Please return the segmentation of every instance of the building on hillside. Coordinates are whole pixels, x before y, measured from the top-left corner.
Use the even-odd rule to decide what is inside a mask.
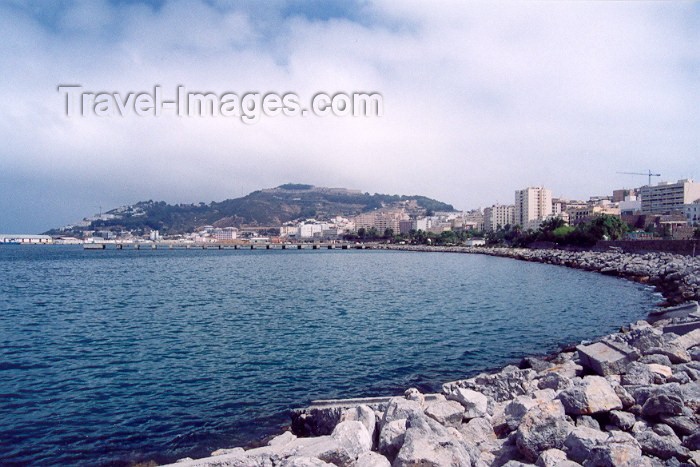
[[[694,181],[689,179],[680,180],[675,183],[661,182],[654,186],[644,186],[639,189],[641,200],[642,213],[663,214],[669,214],[673,212],[682,212],[685,205],[692,203],[700,198],[700,183]]]
[[[497,231],[499,227],[503,228],[507,225],[514,225],[515,221],[515,205],[504,205],[496,204],[492,206],[484,209],[484,225],[483,230],[489,232]]]
[[[529,187],[515,192],[514,215],[514,224],[519,225],[524,229],[535,229],[535,225],[537,225],[552,214],[552,194],[551,190],[541,187]]]

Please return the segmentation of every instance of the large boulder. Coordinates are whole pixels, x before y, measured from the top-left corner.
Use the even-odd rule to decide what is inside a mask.
[[[577,427],[569,433],[564,443],[564,449],[572,460],[581,463],[589,456],[592,449],[599,444],[603,442],[608,438],[608,434],[596,429],[585,427]]]
[[[586,460],[583,465],[589,467],[633,467],[652,466],[651,462],[642,457],[642,451],[636,440],[630,435],[626,433],[617,431],[613,431],[605,441],[592,447]]]
[[[506,405],[504,409],[504,413],[509,430],[514,430],[516,429],[527,412],[537,405],[537,401],[529,396],[518,396]]]
[[[691,361],[692,359],[689,353],[682,347],[674,343],[669,343],[659,347],[654,347],[649,349],[644,352],[645,355],[659,354],[668,357],[672,364],[686,363]]]
[[[406,419],[401,419],[392,421],[384,425],[382,428],[379,436],[378,447],[379,452],[384,455],[393,460],[403,445],[406,429]]]
[[[636,422],[636,417],[632,414],[628,412],[614,410],[609,413],[609,418],[611,423],[615,426],[624,431],[629,431],[633,426]]]
[[[665,459],[669,459],[674,457],[682,461],[688,459],[690,452],[679,441],[677,437],[673,436],[663,436],[653,430],[647,430],[633,434],[640,445],[642,450],[645,454]]]
[[[371,439],[373,440],[377,422],[375,412],[369,407],[365,405],[361,405],[348,410],[341,416],[341,421],[358,421],[363,424],[369,433]]]
[[[487,445],[490,443],[495,442],[496,436],[492,424],[485,418],[481,417],[479,418],[474,418],[463,424],[458,428],[460,432],[465,440],[478,446]]]
[[[435,466],[469,467],[477,463],[479,459],[479,452],[475,447],[454,436],[444,427],[437,422],[423,415],[411,415],[407,421],[407,427],[403,445],[392,465],[396,467]]]
[[[372,446],[372,439],[367,429],[363,423],[358,421],[345,421],[338,424],[330,436],[339,442],[354,460],[361,454],[371,450]]]
[[[459,427],[462,422],[465,411],[465,407],[459,402],[452,400],[440,400],[428,403],[425,412],[426,415],[445,426]]]
[[[516,434],[516,446],[525,459],[535,462],[542,451],[554,448],[558,449],[562,448],[567,437],[573,427],[565,418],[564,408],[560,401],[554,400],[539,404],[528,411],[522,419]]]
[[[621,377],[621,385],[646,385],[653,384],[655,380],[654,375],[650,368],[647,364],[636,362],[632,362],[627,367],[624,374]]]
[[[620,399],[610,384],[605,378],[598,376],[586,376],[582,380],[578,381],[570,388],[563,391],[558,395],[558,399],[561,400],[567,414],[572,415],[587,415],[605,412],[612,410],[622,409],[623,405]]]
[[[542,452],[536,461],[535,465],[539,467],[563,467],[569,464],[578,465],[569,461],[565,452],[558,449],[549,449]]]
[[[684,404],[682,398],[673,394],[654,394],[647,398],[642,407],[642,416],[646,418],[652,418],[664,415],[678,415],[683,413]]]
[[[449,401],[455,401],[462,405],[464,409],[463,414],[463,418],[468,419],[482,417],[488,414],[488,398],[482,393],[472,390],[464,388],[458,388],[446,396]]]
[[[408,400],[402,397],[392,397],[389,401],[383,415],[382,426],[389,422],[402,419],[406,419],[412,415],[421,415],[423,412],[423,408],[420,402],[413,400]]]

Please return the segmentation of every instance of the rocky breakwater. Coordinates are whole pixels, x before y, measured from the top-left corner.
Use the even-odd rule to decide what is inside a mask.
[[[700,315],[696,304],[651,314],[650,321],[639,321],[603,338],[545,358],[525,358],[520,366],[509,366],[496,373],[484,373],[471,378],[443,384],[442,393],[425,395],[414,389],[407,390],[404,396],[347,401],[346,406],[330,403],[302,413],[304,429],[327,434],[300,438],[288,431],[274,438],[266,446],[247,450],[236,448],[217,451],[211,457],[199,460],[183,459],[177,466],[279,466],[286,467],[337,466],[355,467],[460,466],[511,466],[536,465],[541,467],[592,466],[663,466],[700,465],[700,329],[682,328],[679,335],[669,331],[670,327],[695,322]]]
[[[594,251],[570,251],[551,249],[533,249],[492,247],[455,247],[396,245],[377,245],[379,249],[414,251],[469,253],[480,254],[558,265],[617,276],[653,285],[663,294],[669,304],[676,304],[691,300],[700,300],[700,257],[694,257],[664,253],[629,254],[617,251],[598,252]]]

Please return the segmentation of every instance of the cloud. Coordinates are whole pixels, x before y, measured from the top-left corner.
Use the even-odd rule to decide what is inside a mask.
[[[302,3],[281,1],[259,4],[173,0],[154,3],[91,1],[61,2],[45,9],[43,1],[0,5],[0,64],[4,77],[0,82],[1,208],[26,204],[35,208],[0,218],[0,230],[42,230],[54,226],[59,213],[64,224],[84,216],[86,204],[111,206],[145,199],[190,202],[239,196],[255,189],[295,181],[383,192],[426,194],[465,208],[510,201],[514,189],[541,183],[563,196],[582,197],[644,182],[614,172],[653,168],[671,179],[694,175],[698,177],[698,91],[700,9],[692,3],[481,3],[443,2],[429,7],[417,2]],[[93,91],[143,91],[158,83],[173,94],[176,85],[211,92],[296,92],[305,99],[320,91],[379,91],[385,96],[383,118],[268,118],[253,126],[222,118],[128,117],[69,119],[62,115],[57,84],[78,83]],[[36,201],[36,187],[23,193],[23,186],[46,186],[45,201]]]

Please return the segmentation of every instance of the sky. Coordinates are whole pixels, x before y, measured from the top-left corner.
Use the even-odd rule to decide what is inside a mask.
[[[25,1],[3,0],[0,9],[0,233],[38,233],[114,207],[148,199],[179,203],[218,201],[289,182],[357,189],[373,193],[426,195],[465,209],[512,202],[514,189],[545,185],[557,196],[580,199],[646,183],[646,177],[616,173],[656,171],[669,181],[700,176],[700,3],[685,2],[480,2],[356,1],[300,1],[238,2],[222,0],[137,0]],[[147,91],[160,84],[165,94],[174,95],[176,86],[218,93],[295,92],[303,102],[318,92],[378,92],[383,96],[384,110],[382,117],[269,117],[251,126],[228,117],[115,117],[67,117],[59,84],[81,84],[85,90],[127,93]]]

